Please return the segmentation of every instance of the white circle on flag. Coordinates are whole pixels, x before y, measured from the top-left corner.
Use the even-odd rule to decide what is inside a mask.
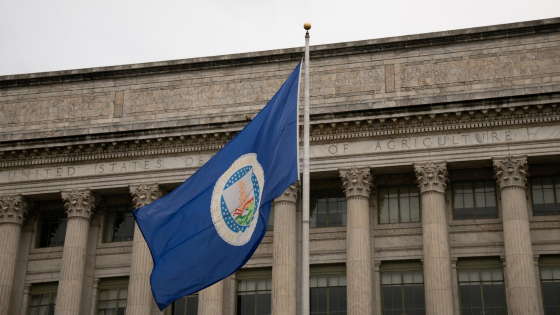
[[[213,192],[211,202],[211,214],[214,225],[220,237],[230,245],[241,246],[247,243],[250,239],[254,231],[257,224],[261,199],[264,186],[264,173],[255,153],[251,153],[240,156],[223,174],[216,183]]]

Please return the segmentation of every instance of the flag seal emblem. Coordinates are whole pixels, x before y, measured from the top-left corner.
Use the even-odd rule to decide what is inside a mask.
[[[262,191],[264,187],[264,173],[255,153],[250,153],[241,156],[225,171],[215,184],[211,200],[211,214],[214,226],[221,238],[229,244],[235,246],[241,246],[247,243],[250,239],[254,231],[257,224]]]

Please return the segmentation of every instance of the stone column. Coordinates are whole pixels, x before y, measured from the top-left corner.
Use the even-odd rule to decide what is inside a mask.
[[[272,281],[272,314],[277,315],[291,315],[296,314],[297,266],[297,262],[296,221],[296,204],[299,191],[299,183],[295,183],[288,188],[282,195],[275,199],[274,206],[274,217],[273,252]]]
[[[538,297],[537,280],[534,273],[533,258],[526,194],[526,177],[528,177],[528,170],[526,157],[513,157],[509,156],[504,159],[494,159],[494,165],[495,177],[500,190],[502,206],[504,237],[506,262],[507,286],[508,314],[512,315],[531,314],[538,314],[540,301]]]
[[[147,244],[137,224],[135,224],[129,282],[129,286],[126,315],[150,315],[153,303],[155,303],[152,293],[149,279],[153,268],[153,260]],[[144,206],[156,200],[162,196],[162,191],[157,183],[148,184],[145,183],[137,185],[130,185],[130,192],[133,197],[133,202],[136,209]]]
[[[347,203],[347,315],[357,315],[372,314],[373,308],[372,271],[371,258],[371,240],[369,218],[369,197],[372,185],[372,178],[369,168],[361,169],[353,168],[349,170],[340,170],[340,174],[345,192]]]
[[[20,313],[22,315],[27,315],[29,299],[30,299],[31,292],[32,288],[32,284],[28,284],[30,283],[24,285],[23,298],[22,303],[22,307]]]
[[[84,276],[84,268],[86,260],[86,248],[89,231],[90,219],[96,204],[100,200],[88,189],[63,191],[61,194],[65,204],[66,212],[68,217],[67,228],[63,250],[55,313],[57,315],[79,315]]]
[[[8,314],[9,304],[12,299],[11,296],[16,268],[17,255],[23,221],[28,209],[28,204],[24,198],[20,195],[5,195],[0,197],[0,314]]]
[[[199,292],[198,311],[198,315],[213,315],[222,314],[223,310],[223,299],[224,283],[224,279],[207,288]]]
[[[447,179],[446,162],[437,163],[430,162],[414,165],[421,195],[423,240],[424,281],[426,308],[426,314],[435,315],[446,315],[453,314],[453,302],[451,266],[449,244],[448,224],[445,207],[445,192]]]

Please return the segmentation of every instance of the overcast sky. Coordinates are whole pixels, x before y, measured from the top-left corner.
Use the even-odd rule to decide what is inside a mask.
[[[133,0],[0,0],[0,75],[40,72],[168,60],[295,47],[304,45],[303,22],[308,21],[312,23],[311,45],[369,39],[541,19],[560,16],[560,0],[396,0],[374,1],[350,0],[217,0],[181,1],[161,0],[157,1]]]

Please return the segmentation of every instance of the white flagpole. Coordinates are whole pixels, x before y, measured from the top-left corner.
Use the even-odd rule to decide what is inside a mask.
[[[303,198],[302,241],[302,311],[301,315],[309,315],[310,307],[310,302],[309,295],[310,293],[309,284],[309,203],[310,199],[309,188],[310,177],[309,170],[309,125],[310,121],[309,116],[309,40],[310,36],[308,31],[311,27],[310,23],[304,23],[304,29],[306,29],[305,42],[304,76],[304,136],[303,159],[303,191],[302,196]]]

